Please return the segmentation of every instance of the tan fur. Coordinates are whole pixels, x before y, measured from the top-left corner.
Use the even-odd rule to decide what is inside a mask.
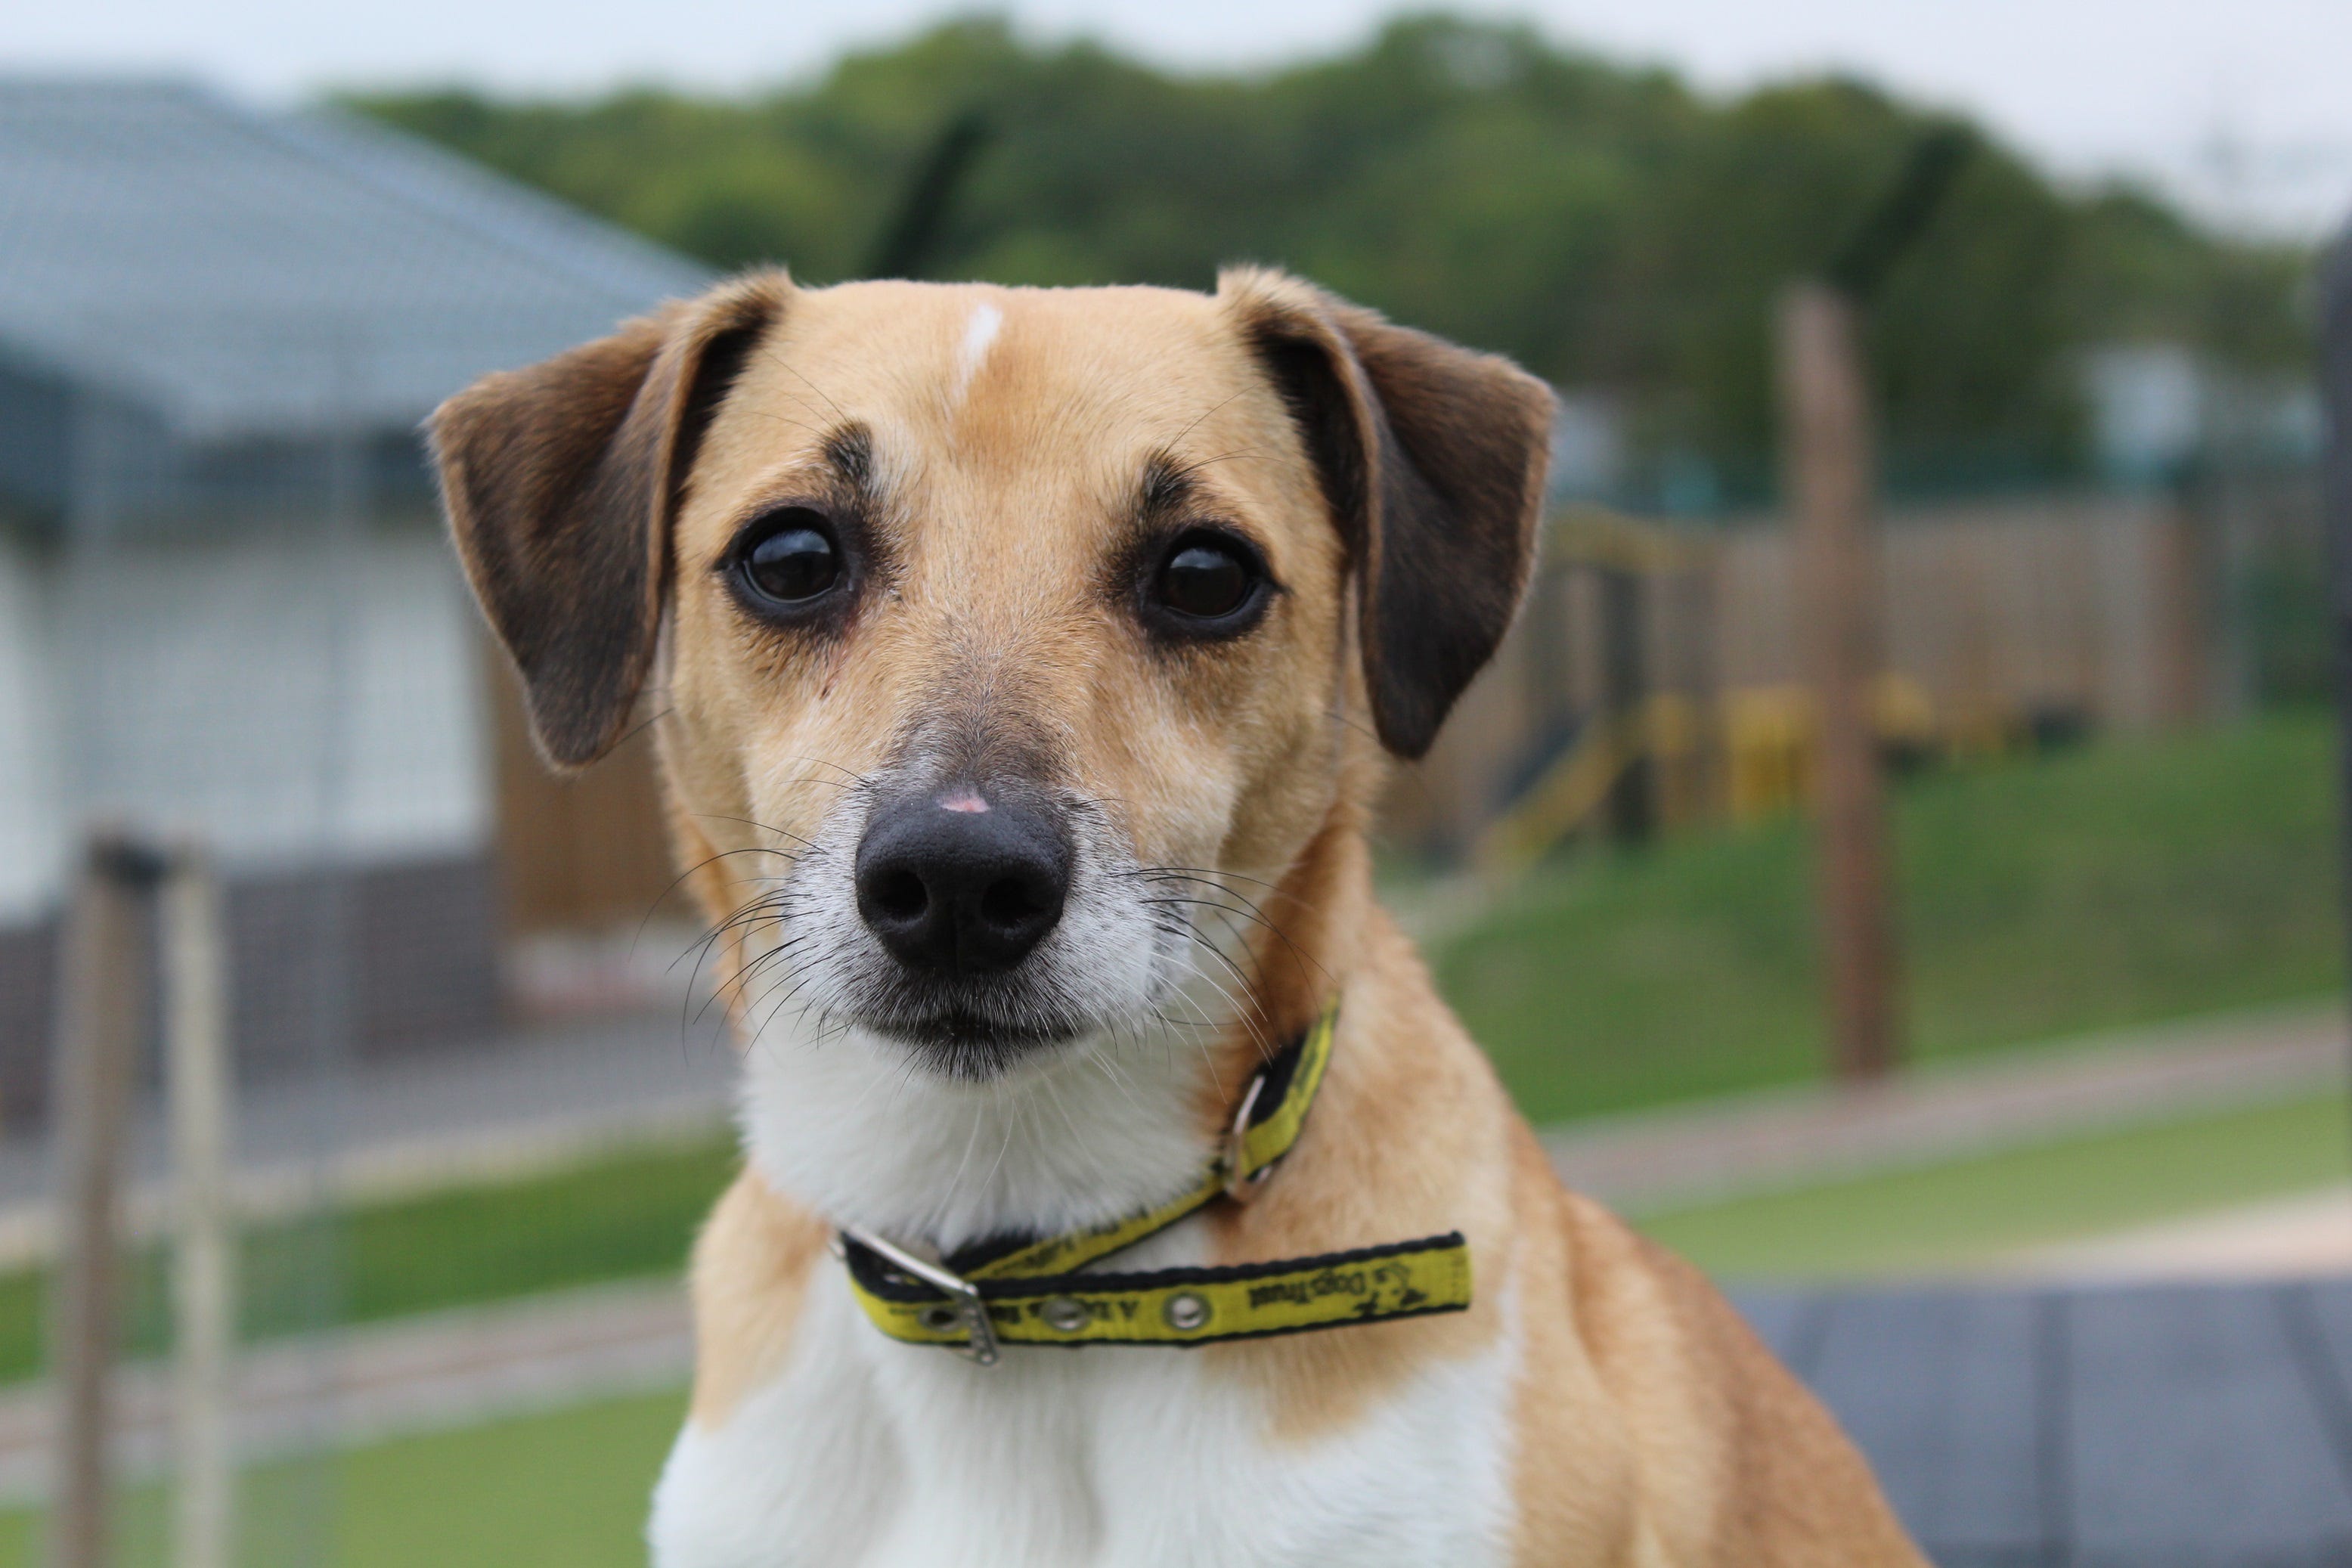
[[[743,1394],[772,1377],[786,1356],[811,1267],[825,1254],[829,1232],[821,1220],[777,1195],[749,1168],[740,1174],[706,1222],[696,1249],[691,1279],[698,1320],[698,1355],[690,1418],[709,1427],[722,1425]]]
[[[1917,1564],[1851,1445],[1699,1275],[1559,1185],[1530,1132],[1372,894],[1363,825],[1392,746],[1422,723],[1412,678],[1380,662],[1419,628],[1365,611],[1379,549],[1332,526],[1340,501],[1254,345],[1276,332],[1340,357],[1357,417],[1391,420],[1443,485],[1446,448],[1485,439],[1454,390],[1489,378],[1522,423],[1541,408],[1517,372],[1402,332],[1286,279],[1250,272],[1213,297],[1152,289],[1029,290],[867,284],[798,292],[776,277],[725,296],[738,323],[747,289],[775,302],[677,485],[667,555],[669,640],[660,733],[677,842],[706,912],[723,922],[742,904],[740,863],[815,831],[846,776],[882,764],[911,722],[961,711],[1053,756],[1064,777],[1110,812],[1147,861],[1267,870],[1248,960],[1255,981],[1197,1116],[1220,1126],[1265,1041],[1301,1028],[1336,988],[1343,1002],[1334,1058],[1303,1138],[1258,1202],[1211,1212],[1214,1258],[1229,1262],[1296,1257],[1461,1228],[1473,1247],[1477,1300],[1465,1314],[1220,1346],[1202,1352],[1215,1373],[1263,1393],[1270,1431],[1298,1442],[1348,1426],[1420,1368],[1494,1344],[1515,1301],[1524,1360],[1514,1434],[1520,1563]],[[1253,529],[1286,592],[1248,638],[1176,659],[1145,647],[1104,588],[1104,555],[1154,454],[1183,463],[1220,515]],[[835,639],[801,641],[746,620],[713,572],[742,520],[764,505],[831,484],[824,442],[848,420],[870,426],[893,574]],[[784,1362],[805,1280],[824,1261],[824,1226],[746,1173],[712,1215],[693,1268],[699,1350],[694,1419],[714,1425]],[[1517,581],[1473,586],[1434,611],[1474,629],[1508,613]],[[1003,317],[988,353],[960,365],[966,321],[983,303]],[[1381,415],[1369,376],[1426,403]],[[1490,541],[1501,574],[1524,569],[1524,542]],[[1532,481],[1510,477],[1496,505],[1531,510]],[[1448,541],[1428,531],[1381,546],[1423,552]],[[736,963],[760,938],[739,927]],[[693,331],[689,306],[666,330]]]

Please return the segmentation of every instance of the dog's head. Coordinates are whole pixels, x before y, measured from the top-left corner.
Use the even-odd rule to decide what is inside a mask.
[[[919,1074],[985,1080],[1073,1041],[1143,1029],[1200,966],[1192,947],[1212,906],[1263,906],[1310,843],[1374,786],[1380,751],[1417,757],[1506,629],[1529,568],[1550,400],[1543,386],[1507,363],[1402,328],[1276,273],[1229,272],[1213,296],[1150,289],[1043,290],[873,282],[803,291],[778,273],[748,277],[530,370],[490,377],[446,405],[433,422],[448,514],[476,592],[521,673],[538,740],[557,765],[584,765],[614,745],[651,675],[667,782],[689,860],[735,868],[701,882],[714,916],[759,930],[741,996],[848,1027]],[[1245,991],[1249,956],[1234,950],[1213,987]]]

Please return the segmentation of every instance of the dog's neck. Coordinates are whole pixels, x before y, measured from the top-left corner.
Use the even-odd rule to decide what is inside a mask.
[[[740,1117],[748,1156],[770,1184],[826,1218],[944,1252],[1004,1233],[1050,1234],[1118,1220],[1166,1201],[1197,1182],[1257,1065],[1308,1023],[1345,984],[1370,898],[1369,856],[1353,824],[1335,821],[1320,833],[1272,889],[1253,887],[1255,918],[1217,936],[1246,931],[1249,950],[1241,964],[1202,952],[1152,1020],[1057,1046],[1023,1067],[982,1082],[954,1080],[917,1068],[898,1043],[852,1028],[772,1022],[745,1040]]]

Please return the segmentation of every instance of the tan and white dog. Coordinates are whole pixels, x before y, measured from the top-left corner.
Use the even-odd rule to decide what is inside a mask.
[[[814,290],[757,274],[454,398],[433,421],[448,517],[476,593],[521,672],[540,742],[560,766],[598,758],[650,690],[678,850],[722,942],[741,1046],[744,1170],[705,1228],[692,1268],[699,1356],[690,1416],[657,1489],[649,1536],[661,1568],[895,1565],[1914,1564],[1920,1562],[1848,1441],[1700,1276],[1558,1184],[1535,1140],[1372,895],[1364,826],[1390,755],[1418,756],[1510,622],[1531,563],[1551,402],[1533,378],[1266,271],[1234,270],[1213,293],[864,283]],[[1244,1084],[1334,1005],[1338,1019],[1311,1118],[1255,1202],[1213,1201],[1117,1257],[1130,1273],[1297,1260],[1460,1231],[1475,1280],[1465,1310],[1185,1347],[1006,1345],[992,1367],[878,1330],[831,1247],[840,1231],[936,1264],[990,1238],[1084,1233],[1169,1203],[1214,1170]]]

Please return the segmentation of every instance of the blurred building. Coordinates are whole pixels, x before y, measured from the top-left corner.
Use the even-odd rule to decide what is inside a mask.
[[[179,84],[0,79],[0,1115],[37,1101],[59,908],[75,842],[94,816],[205,838],[230,875],[241,1049],[267,1052],[268,1033],[304,1027],[277,951],[319,907],[301,891],[331,868],[345,890],[350,1034],[364,1048],[483,1030],[495,1010],[499,819],[546,816],[528,774],[502,781],[499,758],[530,763],[496,732],[492,666],[438,525],[417,425],[439,400],[482,372],[541,358],[705,281],[694,265],[414,142],[334,111],[266,115]]]
[[[2316,389],[2305,374],[2279,374],[2266,377],[2226,370],[2181,343],[2114,345],[2085,356],[2083,381],[2098,475],[2111,488],[2143,490],[2172,485],[2192,471],[2221,467],[2235,472],[2309,472],[2318,460],[2324,435]]]
[[[1620,500],[1628,472],[1625,421],[1621,402],[1602,389],[1555,387],[1556,402],[1549,447],[1548,491],[1553,501],[1574,500],[1613,502]]]

